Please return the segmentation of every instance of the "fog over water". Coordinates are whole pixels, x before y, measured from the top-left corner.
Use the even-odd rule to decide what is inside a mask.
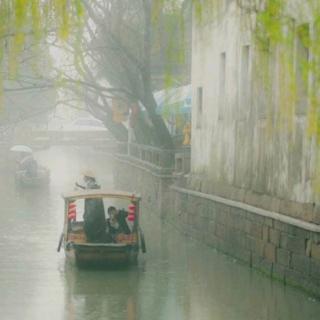
[[[51,182],[47,188],[29,189],[17,189],[14,184],[13,173],[9,170],[1,173],[0,198],[2,206],[0,218],[0,318],[4,320],[61,320],[115,320],[150,320],[214,320],[232,319],[236,320],[319,319],[320,303],[302,292],[274,281],[197,242],[182,236],[170,226],[164,224],[149,212],[142,212],[142,225],[145,233],[148,253],[144,255],[140,254],[138,266],[120,270],[79,270],[65,263],[64,251],[57,253],[56,249],[63,222],[63,203],[60,193],[72,189],[80,171],[88,166],[95,171],[102,186],[107,187],[112,186],[112,158],[101,152],[86,148],[55,147],[36,153],[36,159],[51,170]]]

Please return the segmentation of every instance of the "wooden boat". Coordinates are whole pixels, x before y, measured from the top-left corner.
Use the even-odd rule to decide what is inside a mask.
[[[81,190],[62,195],[65,202],[64,223],[64,229],[59,241],[58,252],[63,245],[66,258],[80,267],[85,267],[96,266],[101,267],[117,265],[125,265],[137,262],[140,247],[143,253],[146,251],[143,233],[139,225],[139,204],[141,199],[139,195],[125,192],[100,190]],[[127,202],[129,205],[128,219],[131,215],[131,227],[130,234],[118,233],[112,243],[96,243],[88,242],[84,229],[84,221],[70,220],[70,206],[78,200],[95,199],[107,199],[121,200]]]
[[[36,176],[29,176],[27,175],[25,170],[20,170],[16,172],[16,181],[20,186],[29,187],[36,187],[45,185],[49,183],[50,179],[50,173],[48,169],[44,167],[39,167],[38,171]]]

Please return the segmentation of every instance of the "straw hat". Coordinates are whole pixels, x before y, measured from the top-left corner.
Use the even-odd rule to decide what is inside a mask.
[[[84,170],[83,169],[82,174],[84,177],[95,178],[95,175],[93,171],[91,170]]]

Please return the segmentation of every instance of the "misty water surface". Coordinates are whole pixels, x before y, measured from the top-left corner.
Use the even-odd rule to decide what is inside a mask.
[[[90,149],[64,148],[56,148],[37,153],[37,159],[51,169],[51,185],[47,188],[24,190],[16,189],[13,183],[13,173],[7,170],[1,173],[0,197],[1,203],[0,228],[0,320],[7,320],[116,320],[268,320],[284,319],[297,320],[318,320],[320,316],[320,303],[302,292],[273,281],[221,254],[192,240],[179,235],[175,229],[164,224],[150,213],[143,212],[143,226],[146,237],[148,251],[146,255],[141,254],[138,266],[123,270],[101,271],[79,270],[65,263],[64,252],[57,253],[56,248],[63,221],[63,203],[60,196],[61,192],[72,188],[75,180],[82,169],[88,167],[93,168],[103,186],[108,187],[112,186],[112,158]]]

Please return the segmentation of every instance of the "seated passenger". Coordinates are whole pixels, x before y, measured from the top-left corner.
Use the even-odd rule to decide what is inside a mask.
[[[131,232],[128,226],[126,219],[128,215],[128,213],[124,210],[117,210],[115,207],[111,206],[108,209],[109,220],[108,218],[107,222],[107,226],[109,230],[108,230],[112,237],[114,238],[118,233],[130,234]]]

